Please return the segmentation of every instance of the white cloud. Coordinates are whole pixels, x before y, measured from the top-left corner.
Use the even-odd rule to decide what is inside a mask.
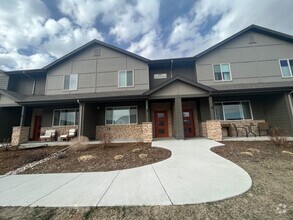
[[[13,0],[1,2],[0,11],[0,68],[4,70],[36,68],[40,68],[53,61],[53,57],[59,58],[74,49],[94,39],[98,39],[103,40],[102,34],[98,32],[96,28],[90,27],[80,27],[73,24],[69,19],[64,17],[58,20],[50,18],[51,14],[45,4],[39,0],[28,0],[22,1]],[[27,54],[21,53],[20,54],[19,49],[27,51]],[[16,11],[18,13],[11,13]]]

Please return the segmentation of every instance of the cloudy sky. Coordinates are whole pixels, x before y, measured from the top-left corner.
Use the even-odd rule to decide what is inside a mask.
[[[159,59],[175,57],[185,57],[192,56],[233,34],[250,25],[255,24],[293,35],[293,0],[287,0],[150,0],[0,0],[0,69],[5,70],[40,68],[93,39],[98,39],[138,54],[150,59]]]

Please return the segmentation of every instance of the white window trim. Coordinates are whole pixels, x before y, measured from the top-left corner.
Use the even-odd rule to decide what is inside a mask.
[[[230,63],[215,63],[217,64],[212,64],[213,75],[214,81],[215,82],[229,82],[233,80],[232,77],[232,72]],[[230,80],[224,80],[222,68],[222,65],[229,65],[230,75]],[[214,65],[220,65],[221,74],[222,80],[216,80],[215,77]]]
[[[134,87],[135,78],[134,77],[134,70],[119,70],[118,73],[118,88],[127,88]],[[125,71],[126,73],[126,85],[124,86],[120,86],[120,80],[119,73],[123,71]],[[127,71],[131,71],[132,72],[133,84],[131,86],[127,86],[127,75]]]
[[[279,61],[279,67],[281,72],[282,78],[292,78],[293,77],[293,73],[290,66],[289,60],[293,60],[293,59],[279,59],[278,63]],[[282,60],[286,60],[288,65],[291,76],[284,76],[282,71],[281,62],[280,61]]]
[[[218,102],[214,102],[214,106],[215,104],[219,104],[219,102],[222,106],[222,110],[223,116],[224,119],[220,121],[226,121],[225,114],[223,106],[223,103],[227,103],[240,102],[240,103],[245,102],[249,102],[249,107],[251,115],[251,119],[244,119],[243,110],[242,107],[240,110],[243,117],[243,119],[241,119],[239,120],[241,121],[248,120],[254,120],[251,104],[250,100],[237,100],[233,101],[226,101]],[[218,119],[216,119],[216,113],[214,110],[214,116],[216,120],[220,120]],[[226,120],[228,121],[240,121],[237,120]]]
[[[117,126],[122,125],[133,125],[138,124],[138,110],[137,106],[112,106],[108,107],[105,107],[105,125],[112,125],[116,126],[117,125]],[[128,124],[107,124],[107,120],[106,115],[107,109],[111,109],[112,107],[112,109],[117,108],[129,108],[129,111],[131,107],[135,107],[136,109],[136,123],[130,123],[130,116],[129,118],[129,122]]]
[[[60,125],[60,117],[59,120],[59,125],[54,125],[54,119],[55,111],[70,110],[75,110],[75,114],[77,110],[78,112],[79,110],[79,108],[66,108],[62,109],[54,109],[53,111],[52,126],[53,127],[59,127],[74,126],[78,126],[78,124],[70,125]],[[75,117],[75,121],[76,123],[76,119]],[[75,115],[76,117],[76,114]],[[79,120],[79,117],[78,118]]]
[[[67,91],[77,91],[78,89],[79,75],[77,74],[65,74],[67,75],[63,75],[63,84],[62,91],[66,92]],[[71,88],[67,89],[64,89],[65,76],[66,76],[69,75],[70,77],[69,84],[69,86],[70,88],[71,78],[72,75],[77,75],[77,82],[76,89],[69,89]]]

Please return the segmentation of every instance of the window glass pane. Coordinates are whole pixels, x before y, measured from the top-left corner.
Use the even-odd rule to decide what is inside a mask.
[[[222,68],[223,80],[231,80],[231,78],[229,64],[222,64]]]
[[[157,113],[157,118],[164,118],[165,116],[165,114],[163,113]]]
[[[214,106],[215,116],[217,120],[224,120],[223,114],[222,105],[221,103],[215,103]]]
[[[54,111],[54,117],[53,126],[59,126],[59,123],[60,111]]]
[[[190,117],[190,112],[183,112],[183,117]]]
[[[119,71],[119,87],[125,87],[126,85],[126,72],[124,71]]]
[[[70,80],[70,75],[65,75],[64,78],[64,84],[63,89],[65,90],[69,90]]]
[[[291,77],[293,73],[293,60],[289,60],[289,63],[291,71]]]
[[[130,108],[130,123],[137,123],[137,109],[135,108]]]
[[[127,71],[127,86],[133,86],[133,71]]]
[[[129,109],[130,108],[115,108],[113,114],[114,125],[115,124],[128,124],[130,120],[129,114],[130,116]]]
[[[106,109],[106,124],[114,124],[113,121],[113,109]]]
[[[77,89],[78,75],[76,74],[72,75],[70,75],[70,90],[76,90]]]
[[[223,105],[225,117],[226,120],[239,120],[243,119],[242,113],[240,109],[240,103],[224,103]]]
[[[220,65],[213,65],[214,72],[215,80],[222,80],[221,72]]]
[[[74,110],[72,111],[71,109],[69,112],[68,110],[66,117],[67,115],[66,120],[66,125],[74,125],[75,121],[75,114],[76,114]]]
[[[67,125],[67,111],[66,110],[62,110],[60,113],[60,125],[62,126],[63,125]]]
[[[242,106],[244,119],[252,119],[252,115],[251,114],[249,102],[242,102]]]
[[[291,76],[290,71],[287,60],[280,60],[280,62],[282,74],[284,77],[289,76]]]

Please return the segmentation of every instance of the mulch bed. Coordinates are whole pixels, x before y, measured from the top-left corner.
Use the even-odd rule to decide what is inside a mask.
[[[152,147],[151,148],[151,144],[143,143],[124,143],[114,144],[114,143],[107,147],[103,147],[100,145],[91,145],[85,149],[76,151],[70,150],[66,151],[65,157],[59,158],[55,158],[44,163],[27,170],[23,173],[56,173],[79,172],[86,172],[109,171],[125,169],[137,167],[146,165],[161,161],[166,159],[171,156],[171,151],[162,148]],[[87,161],[79,161],[78,158],[85,155],[90,155],[94,157],[94,158]],[[114,157],[118,155],[123,155],[122,159],[117,160],[116,161]],[[147,154],[147,157],[142,159],[138,156],[141,154]],[[133,152],[133,150],[139,148],[139,151]]]
[[[29,149],[19,149],[15,147],[10,148],[6,151],[5,149],[1,148],[0,149],[0,175],[2,175],[8,172],[16,169],[27,164],[28,163],[40,160],[66,147],[64,146],[56,146],[52,147],[45,147]]]

